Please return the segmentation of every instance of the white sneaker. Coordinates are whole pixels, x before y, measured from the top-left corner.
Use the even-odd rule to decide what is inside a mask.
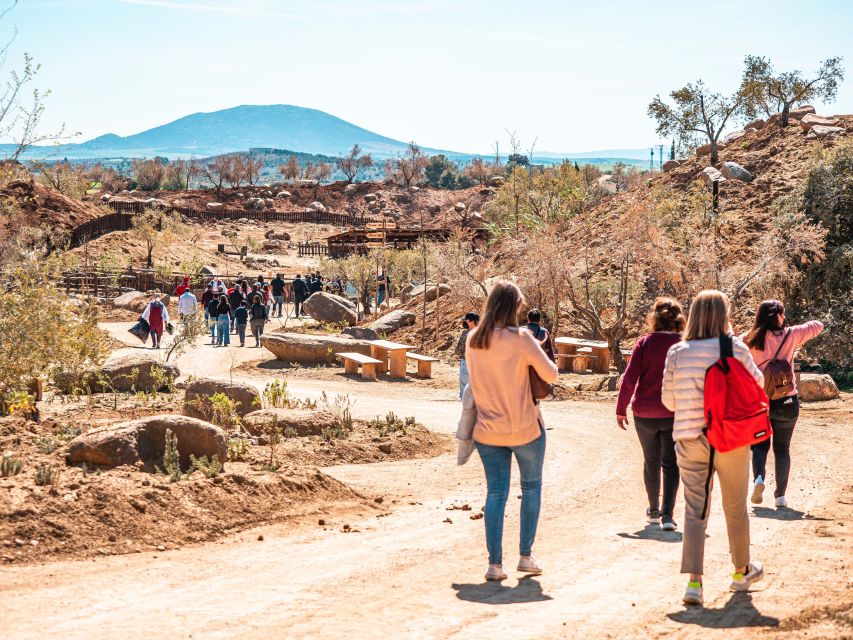
[[[702,583],[689,581],[683,597],[683,602],[686,604],[699,605],[703,605],[703,590]]]
[[[527,573],[533,575],[540,575],[543,570],[536,560],[534,556],[530,555],[531,556],[521,556],[519,560],[517,571]]]
[[[761,476],[758,476],[754,482],[753,492],[751,498],[751,502],[754,504],[761,504],[763,501],[763,493],[765,486],[765,484]]]
[[[776,498],[775,503],[776,507],[779,508],[786,508],[787,506],[787,502],[785,496],[781,496]]]
[[[508,578],[507,574],[503,570],[501,565],[493,564],[489,564],[488,570],[485,575],[485,579],[488,581],[500,581]]]
[[[646,512],[647,520],[649,524],[661,524],[661,514],[659,510],[652,510],[651,508],[647,508]]]
[[[730,589],[734,591],[748,591],[751,585],[764,577],[764,572],[762,562],[755,561],[748,564],[746,574],[734,573]]]

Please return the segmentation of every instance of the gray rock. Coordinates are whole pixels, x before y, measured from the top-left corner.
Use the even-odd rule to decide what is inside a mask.
[[[426,290],[426,300],[429,302],[435,300],[438,295],[444,296],[452,292],[451,286],[441,283],[437,289],[434,285],[430,285]],[[409,295],[409,299],[411,299],[424,295],[425,285],[421,285],[412,289]]]
[[[357,319],[355,305],[346,298],[325,292],[315,292],[303,303],[302,308],[314,319],[323,322],[337,323],[344,322],[350,326],[356,325]]]
[[[288,191],[284,190],[280,191],[276,194],[277,199],[278,198],[291,198],[292,194]]]
[[[809,114],[815,114],[816,112],[815,108],[810,105],[803,105],[791,110],[789,113],[789,119],[799,120],[805,116]]]
[[[493,176],[489,178],[488,183],[489,187],[499,187],[503,185],[505,181],[505,177],[497,175],[499,176]]]
[[[410,326],[415,324],[416,318],[415,314],[401,309],[396,309],[378,319],[369,325],[369,328],[382,335],[388,335],[404,326]]]
[[[210,210],[214,210],[223,209],[224,207],[225,206],[221,203],[215,202],[211,202],[207,203],[206,208]]]
[[[67,461],[72,464],[79,463],[108,466],[134,465],[140,461],[149,465],[161,464],[164,452],[166,429],[170,430],[176,437],[182,467],[186,468],[190,462],[189,456],[217,458],[222,462],[227,461],[227,442],[225,432],[217,426],[191,417],[167,414],[147,417],[131,421],[106,426],[91,430],[72,440],[68,447]]]
[[[411,297],[411,293],[415,287],[410,284],[408,284],[400,290],[399,295],[402,302],[408,301]]]
[[[115,308],[121,308],[135,310],[141,302],[147,303],[149,296],[142,292],[134,290],[124,293],[113,299],[112,303]]]
[[[380,338],[379,334],[371,328],[367,327],[359,327],[347,327],[341,332],[342,334],[356,339],[365,340],[376,340]]]
[[[400,193],[392,195],[392,199],[399,204],[407,204],[411,203],[412,199],[411,195],[408,193]]]
[[[833,135],[846,135],[846,130],[842,127],[817,125],[813,125],[809,130],[807,134],[807,138],[821,138]]]
[[[840,393],[832,377],[826,374],[817,374],[803,373],[798,383],[798,391],[800,398],[803,402],[810,402],[830,400],[839,397]]]
[[[211,276],[216,275],[217,272],[215,268],[211,266],[207,265],[204,265],[200,270],[200,274],[203,275]]]
[[[745,135],[745,130],[738,130],[730,133],[723,137],[719,144],[723,145],[727,145],[737,140]]]
[[[765,127],[767,123],[766,123],[764,119],[759,118],[749,122],[745,125],[744,129],[753,129],[760,130]]]
[[[327,208],[321,203],[317,201],[315,201],[310,204],[308,208],[311,210],[319,212],[326,212]]]
[[[720,171],[713,167],[707,167],[700,174],[708,189],[712,189],[714,180],[720,183],[726,182],[725,176]]]
[[[254,386],[244,383],[233,383],[229,381],[202,378],[192,380],[186,384],[183,413],[189,416],[205,420],[212,420],[210,397],[217,393],[221,393],[228,397],[235,405],[235,412],[241,417],[259,409],[261,405],[260,393]]]
[[[324,428],[334,426],[336,420],[332,414],[322,411],[315,411],[300,409],[274,408],[267,408],[250,413],[244,417],[243,424],[249,433],[256,436],[261,436],[269,433],[272,429],[277,428],[282,432],[286,429],[293,429],[301,437],[320,435]]]
[[[118,352],[111,355],[101,367],[100,374],[109,384],[102,387],[97,384],[92,387],[104,391],[114,389],[121,392],[136,391],[149,391],[166,389],[180,374],[178,367],[172,363],[164,363],[144,353],[124,353]]]
[[[287,333],[274,333],[261,336],[261,345],[275,355],[276,359],[287,362],[316,365],[336,363],[335,353],[354,352],[370,355],[370,345],[368,341],[337,336]]]
[[[724,162],[721,167],[721,172],[726,179],[734,179],[749,183],[753,180],[753,175],[740,164],[733,162]]]

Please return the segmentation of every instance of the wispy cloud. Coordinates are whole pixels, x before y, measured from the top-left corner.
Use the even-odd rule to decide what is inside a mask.
[[[212,2],[186,2],[179,0],[118,0],[120,3],[184,11],[215,13],[248,16],[257,16],[296,17],[270,9],[267,2],[262,1]]]

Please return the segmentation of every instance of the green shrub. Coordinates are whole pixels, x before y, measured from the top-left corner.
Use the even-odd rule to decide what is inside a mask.
[[[3,477],[8,477],[17,475],[21,473],[23,465],[22,460],[10,454],[5,454],[0,462],[0,475]]]
[[[227,449],[228,447],[228,459],[232,461],[240,461],[244,459],[248,453],[248,445],[245,439],[241,437],[228,438]]]
[[[36,486],[54,486],[58,483],[60,472],[55,466],[44,463],[40,463],[36,470],[35,479]]]
[[[178,448],[177,436],[167,429],[165,435],[165,443],[162,467],[155,467],[156,471],[161,474],[169,477],[170,482],[176,482],[181,480],[183,476],[180,464],[180,456]]]
[[[216,477],[222,472],[223,466],[219,459],[215,456],[210,460],[206,455],[199,458],[190,453],[191,468],[190,473],[196,470],[201,471],[205,477],[210,478]]]

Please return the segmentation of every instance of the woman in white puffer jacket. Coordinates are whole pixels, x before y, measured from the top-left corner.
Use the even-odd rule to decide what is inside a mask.
[[[736,591],[746,591],[752,583],[763,577],[763,569],[760,562],[749,562],[749,523],[747,509],[747,497],[750,481],[750,448],[746,446],[723,453],[715,451],[711,470],[711,450],[704,432],[704,387],[706,371],[720,358],[720,335],[731,333],[729,318],[730,305],[727,296],[718,290],[701,291],[692,302],[683,340],[670,348],[667,355],[662,388],[662,402],[674,415],[673,435],[686,505],[681,572],[691,574],[683,600],[689,604],[703,604],[702,582],[705,536],[714,471],[719,478],[730,549],[735,570],[730,588]],[[746,346],[739,338],[733,337],[733,354],[747,369],[759,385],[763,385],[763,375],[756,366]]]

